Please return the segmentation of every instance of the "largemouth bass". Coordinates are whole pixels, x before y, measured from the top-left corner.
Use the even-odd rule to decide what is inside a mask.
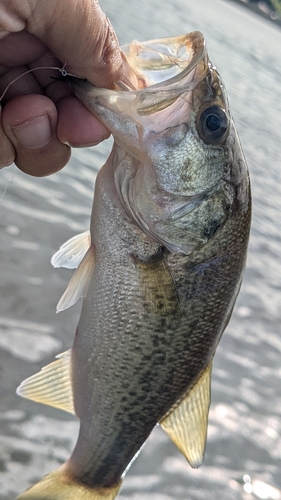
[[[78,267],[59,305],[59,309],[66,309],[83,294],[83,306],[72,349],[61,355],[56,361],[22,383],[18,391],[23,396],[73,412],[80,418],[80,432],[75,449],[67,462],[17,498],[29,500],[112,500],[117,495],[124,473],[158,422],[194,467],[198,467],[203,459],[207,430],[212,360],[220,338],[229,320],[241,283],[246,257],[250,223],[251,204],[248,171],[230,111],[224,86],[218,73],[209,60],[203,35],[196,31],[188,35],[142,43],[134,42],[123,49],[139,80],[139,89],[132,89],[117,81],[115,90],[95,88],[83,79],[70,79],[77,96],[112,132],[115,142],[109,158],[97,176],[90,231],[64,245],[54,258],[55,266]]]

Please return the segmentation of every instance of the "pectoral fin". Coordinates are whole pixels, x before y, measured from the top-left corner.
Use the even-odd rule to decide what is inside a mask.
[[[58,303],[56,308],[57,313],[66,309],[70,307],[76,303],[80,297],[84,297],[86,295],[88,287],[91,277],[94,265],[94,249],[92,245],[90,247],[84,256],[78,267],[71,278],[65,291]]]
[[[57,356],[59,359],[42,368],[41,371],[24,380],[17,389],[17,394],[23,397],[34,401],[52,406],[71,413],[75,413],[74,409],[71,378],[70,367],[71,349]]]
[[[204,453],[207,434],[208,416],[210,401],[210,383],[211,379],[212,363],[210,363],[204,371],[195,386],[174,410],[160,422],[161,426],[168,435],[183,454],[193,468],[199,467],[203,460]]]
[[[70,269],[77,268],[89,248],[91,244],[91,240],[90,231],[86,231],[73,237],[64,243],[59,249],[53,256],[51,260],[52,265],[56,268],[63,267]]]

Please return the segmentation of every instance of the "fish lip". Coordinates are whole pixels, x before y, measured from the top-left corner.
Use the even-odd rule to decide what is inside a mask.
[[[82,76],[78,76],[71,74],[65,72],[63,79],[71,86],[78,98],[79,96],[83,102],[83,96],[84,92],[90,93],[89,98],[92,98],[100,96],[108,96],[116,94],[126,94],[126,96],[133,93],[137,97],[145,93],[151,93],[157,91],[160,89],[174,91],[180,87],[182,87],[182,91],[177,95],[189,89],[192,82],[182,86],[181,84],[182,80],[190,74],[198,65],[203,59],[206,59],[205,70],[198,81],[196,78],[196,84],[203,79],[208,69],[208,58],[205,39],[203,35],[199,30],[188,34],[169,38],[168,40],[177,42],[181,47],[185,46],[185,48],[192,52],[192,55],[186,66],[183,70],[177,73],[176,75],[159,82],[150,84],[149,84],[148,80],[145,88],[128,90],[112,90],[104,88],[100,88],[95,86]],[[146,43],[160,42],[166,38],[148,42],[143,42],[144,47]],[[125,53],[125,57],[130,60]]]
[[[199,62],[207,55],[206,41],[204,35],[199,31],[195,31],[181,37],[174,37],[175,39],[184,38],[185,40],[185,46],[189,46],[189,48],[193,51],[193,55],[190,61],[187,65],[181,72],[174,76],[156,84],[147,87],[147,91],[153,90],[160,88],[164,85],[167,87],[172,87],[179,82],[182,78],[190,73],[194,68],[198,66]]]
[[[141,42],[133,42],[127,45],[121,47],[128,62],[138,77],[145,81],[145,90],[152,88],[157,89],[163,86],[176,84],[182,77],[185,73],[189,73],[207,53],[204,35],[198,30],[193,32],[168,38],[163,38]],[[176,75],[169,77],[165,77],[156,83],[154,78],[151,75],[165,74],[166,70],[168,74],[171,67],[175,68]],[[159,58],[163,57],[163,63],[162,67],[154,60],[149,63],[149,59],[153,57],[153,53],[157,54]],[[148,61],[147,67],[143,66],[143,61]],[[142,53],[145,54],[142,60]],[[156,63],[156,69],[153,68]],[[149,54],[147,57],[146,50]],[[143,88],[138,90],[144,90]]]

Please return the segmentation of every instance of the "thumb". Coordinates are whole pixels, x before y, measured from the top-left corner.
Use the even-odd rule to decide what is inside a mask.
[[[115,81],[121,80],[130,85],[134,84],[135,78],[121,51],[117,37],[109,21],[101,9],[97,0],[69,0],[65,1],[51,0],[28,0],[24,2],[20,0],[13,0],[13,10],[18,9],[17,14],[26,22],[25,29],[42,40],[61,62],[67,64],[67,71],[85,77],[97,86],[111,87]]]

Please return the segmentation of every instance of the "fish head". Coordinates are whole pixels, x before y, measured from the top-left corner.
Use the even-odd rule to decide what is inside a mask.
[[[204,37],[199,31],[186,35],[140,43],[135,41],[123,48],[125,56],[138,78],[139,89],[132,89],[118,81],[116,85],[117,90],[99,89],[82,80],[73,81],[76,94],[82,101],[111,131],[118,146],[113,164],[115,182],[122,204],[133,221],[153,240],[163,245],[172,252],[189,254],[205,245],[232,215],[236,201],[246,193],[247,169],[230,111],[226,92],[222,81],[216,69],[209,60]]]

